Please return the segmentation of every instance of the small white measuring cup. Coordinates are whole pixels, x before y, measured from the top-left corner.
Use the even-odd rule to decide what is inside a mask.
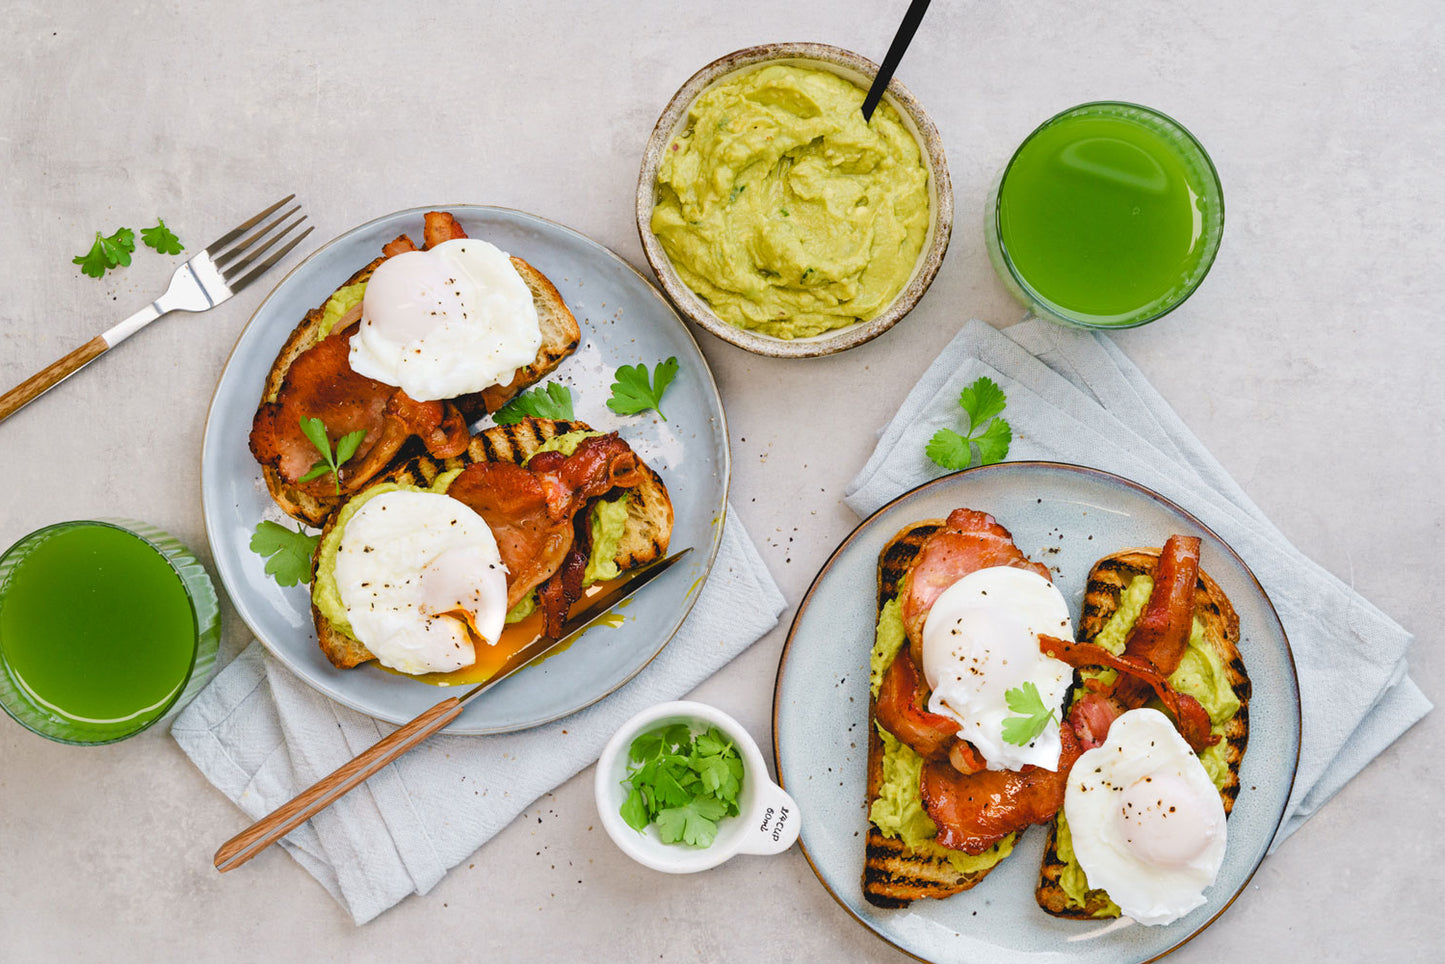
[[[669,873],[690,873],[710,869],[741,853],[768,855],[786,851],[798,838],[801,819],[794,798],[770,780],[767,769],[757,744],[739,722],[714,707],[691,701],[676,701],[656,705],[632,717],[616,732],[602,752],[596,769],[595,794],[600,817],[609,836],[628,856],[650,868]],[[721,820],[716,839],[706,849],[662,842],[652,824],[639,833],[622,820],[620,809],[627,796],[628,751],[634,739],[643,732],[674,723],[688,723],[696,732],[714,725],[732,740],[739,752],[744,768],[738,815]]]

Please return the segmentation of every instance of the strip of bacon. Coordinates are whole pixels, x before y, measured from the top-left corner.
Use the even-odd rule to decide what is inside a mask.
[[[916,666],[908,650],[902,647],[885,672],[875,706],[875,715],[879,723],[895,737],[924,757],[947,759],[952,746],[961,742],[955,737],[960,725],[950,718],[921,709],[918,704],[919,677]]]
[[[915,661],[921,663],[922,630],[929,610],[942,593],[965,575],[980,569],[998,566],[1009,566],[1032,570],[1046,578],[1052,578],[1046,566],[1030,561],[1016,546],[1010,533],[989,514],[960,507],[949,514],[944,527],[925,538],[909,574],[907,590],[901,602],[901,613]]]
[[[468,238],[468,236],[453,215],[448,212],[438,212],[434,211],[424,214],[424,243],[427,250],[449,240]]]
[[[1028,765],[1019,770],[985,770],[965,775],[946,762],[931,760],[924,763],[920,789],[925,810],[938,828],[937,840],[941,845],[975,855],[980,854],[1009,834],[1052,818],[1062,805],[1069,771],[1082,750],[1071,726],[1062,726],[1060,730],[1062,749],[1058,769],[1054,771]]]
[[[1173,715],[1180,733],[1196,752],[1217,742],[1219,737],[1210,733],[1210,719],[1201,704],[1191,696],[1177,692],[1170,686],[1167,676],[1147,660],[1126,653],[1117,656],[1096,644],[1073,642],[1041,634],[1039,638],[1041,652],[1076,668],[1100,666],[1114,669],[1120,673],[1119,682],[1129,676],[1153,692]],[[1143,705],[1143,699],[1136,703],[1127,702],[1120,694],[1121,688],[1116,681],[1113,696],[1123,710]]]
[[[557,452],[538,453],[523,467],[512,463],[478,462],[467,467],[449,486],[448,493],[482,515],[496,537],[502,561],[508,567],[508,607],[514,606],[561,568],[575,542],[574,518],[590,501],[617,487],[633,487],[644,480],[640,463],[628,444],[613,434],[585,438],[570,457]]]
[[[408,235],[404,234],[383,246],[383,255],[388,258],[402,253],[412,252],[418,250],[415,244]]]
[[[387,465],[410,436],[419,435],[430,453],[442,459],[464,452],[470,439],[464,419],[454,406],[440,401],[416,402],[396,388],[353,372],[348,362],[350,327],[335,333],[294,359],[275,401],[259,406],[250,437],[251,452],[260,463],[274,467],[286,482],[314,496],[334,495],[336,481],[328,474],[304,484],[298,481],[321,457],[299,426],[302,418],[319,417],[333,440],[358,429],[367,432],[352,458],[340,469],[342,491],[354,491]]]
[[[566,619],[573,604],[581,597],[588,556],[587,547],[578,539],[572,545],[557,572],[542,583],[538,590],[539,602],[544,614],[545,634],[550,638],[556,639],[562,637]]]
[[[1192,627],[1194,602],[1200,557],[1200,538],[1171,535],[1162,548],[1155,567],[1153,587],[1149,599],[1126,639],[1125,655],[1151,663],[1166,677],[1177,668],[1187,647]],[[1137,677],[1121,680],[1114,693],[1128,709],[1140,706],[1148,699],[1150,687]]]

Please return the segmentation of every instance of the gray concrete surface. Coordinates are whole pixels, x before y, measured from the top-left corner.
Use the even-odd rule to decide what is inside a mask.
[[[1117,339],[1219,458],[1297,545],[1415,632],[1414,676],[1434,699],[1445,694],[1440,576],[1444,328],[1437,320],[1445,255],[1440,6],[1432,0],[1179,4],[1147,2],[999,4],[936,2],[899,73],[943,130],[958,203],[956,235],[941,273],[919,310],[887,336],[838,358],[782,363],[745,354],[699,333],[724,394],[734,439],[734,500],[792,605],[855,519],[838,500],[874,437],[933,354],[968,316],[1008,325],[1021,314],[990,271],[978,227],[988,180],[1033,125],[1069,104],[1106,97],[1143,101],[1182,119],[1211,150],[1225,185],[1229,220],[1219,261],[1198,295],[1166,321]],[[297,191],[324,239],[392,209],[448,201],[510,205],[567,223],[643,265],[630,211],[641,146],[668,97],[697,67],[730,50],[767,40],[823,40],[879,59],[906,2],[498,4],[136,3],[0,3],[0,386],[15,383],[155,296],[172,261],[152,254],[98,283],[69,264],[95,231],[162,217],[197,246],[264,202]],[[548,796],[435,888],[359,930],[302,869],[277,850],[225,878],[211,870],[210,853],[244,821],[162,732],[94,751],[53,745],[0,718],[0,959],[17,961],[368,960],[903,960],[852,921],[817,883],[802,855],[739,859],[709,874],[666,880],[628,861],[595,821],[589,770]],[[235,338],[266,289],[261,284],[205,316],[166,318],[0,428],[0,545],[45,522],[102,514],[147,518],[206,553],[198,485],[200,439],[209,396]],[[1438,818],[1445,778],[1438,756],[1445,716],[1437,712],[1401,739],[1266,863],[1237,903],[1175,960],[1434,960],[1445,860]],[[768,738],[773,677],[786,623],[696,692]],[[245,629],[228,609],[225,655],[245,644]]]

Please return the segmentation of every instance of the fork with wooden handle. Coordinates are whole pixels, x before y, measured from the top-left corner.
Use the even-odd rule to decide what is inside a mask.
[[[74,350],[0,396],[0,422],[160,316],[173,311],[202,312],[230,298],[276,264],[313,230],[309,227],[257,265],[256,261],[306,220],[303,212],[294,220],[287,220],[301,210],[299,204],[273,218],[277,211],[295,198],[292,194],[232,229],[176,269],[166,292],[154,302]]]

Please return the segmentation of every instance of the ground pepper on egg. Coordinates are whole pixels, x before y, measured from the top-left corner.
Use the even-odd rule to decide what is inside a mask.
[[[865,90],[827,70],[788,65],[770,65],[724,81],[706,90],[690,107],[686,126],[663,153],[651,226],[682,281],[729,324],[781,338],[807,337],[877,316],[907,284],[925,243],[929,224],[928,174],[918,144],[890,105],[882,104],[867,123],[860,112]]]

